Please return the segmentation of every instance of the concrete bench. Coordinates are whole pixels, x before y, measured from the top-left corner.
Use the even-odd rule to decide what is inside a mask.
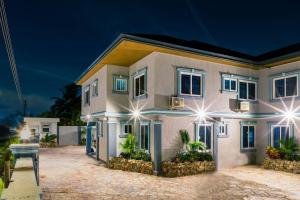
[[[4,190],[2,194],[0,199],[3,200],[26,199],[31,199],[35,200],[37,199],[41,199],[42,195],[42,192],[40,188],[37,184],[33,166],[32,158],[19,158],[21,159],[17,159],[14,171],[11,178],[11,183],[10,183],[8,188]]]

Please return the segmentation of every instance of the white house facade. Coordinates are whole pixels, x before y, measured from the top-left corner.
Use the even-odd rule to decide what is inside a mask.
[[[91,153],[92,143],[96,143],[94,151],[97,158],[106,162],[110,157],[119,155],[122,151],[119,145],[129,133],[135,134],[138,139],[138,147],[144,149],[151,154],[156,170],[160,168],[159,163],[172,157],[183,148],[178,130],[187,129],[191,140],[204,142],[213,155],[219,169],[254,163],[261,163],[265,155],[265,148],[269,145],[276,147],[280,145],[279,140],[289,137],[295,137],[299,142],[300,134],[297,127],[297,117],[300,113],[297,109],[300,104],[299,97],[300,51],[290,52],[288,48],[274,51],[255,57],[197,42],[190,42],[167,37],[141,35],[137,36],[129,35],[120,35],[77,80],[77,84],[82,85],[82,119],[88,122],[87,145],[87,153]]]
[[[25,125],[27,125],[31,133],[31,136],[37,136],[40,138],[42,138],[46,136],[46,134],[52,134],[57,135],[57,129],[58,131],[57,124],[60,121],[59,118],[49,118],[31,117],[24,117],[24,121]]]

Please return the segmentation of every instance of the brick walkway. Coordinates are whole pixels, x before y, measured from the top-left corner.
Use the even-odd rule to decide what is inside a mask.
[[[229,170],[223,170],[217,173],[175,178],[165,178],[140,174],[107,169],[97,162],[84,154],[84,147],[62,147],[64,148],[44,149],[41,150],[40,161],[40,166],[41,186],[43,191],[44,199],[70,199],[74,200],[81,199],[132,199],[136,200],[143,199],[185,199],[189,200],[198,199],[216,199],[220,200],[225,199],[237,199],[250,200],[263,199],[267,200],[276,199],[300,199],[300,175],[289,174],[280,172],[267,171],[256,167],[242,167]]]

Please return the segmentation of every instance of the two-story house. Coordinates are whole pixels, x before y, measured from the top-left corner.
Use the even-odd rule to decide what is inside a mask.
[[[158,171],[160,161],[171,159],[177,152],[183,150],[179,132],[182,128],[188,130],[191,140],[204,142],[216,161],[218,168],[225,168],[252,163],[261,163],[264,157],[266,145],[280,147],[280,140],[294,136],[299,139],[300,135],[297,126],[297,119],[299,102],[300,46],[296,45],[274,51],[258,56],[252,56],[207,44],[195,41],[187,41],[165,36],[151,35],[126,35],[122,34],[99,56],[77,80],[77,84],[82,85],[82,119],[88,121],[87,148],[87,154],[91,153],[93,140],[95,143],[96,158],[107,162],[110,156],[118,156],[122,150],[119,145],[129,133],[135,134],[138,142],[138,147],[144,149],[150,153]]]

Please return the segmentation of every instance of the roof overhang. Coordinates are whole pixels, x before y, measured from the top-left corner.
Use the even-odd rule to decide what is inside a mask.
[[[216,53],[200,50],[172,44],[168,43],[161,42],[130,35],[122,34],[90,65],[83,73],[82,73],[76,81],[77,84],[81,85],[95,73],[105,65],[108,64],[124,66],[129,66],[153,52],[158,52],[187,57],[202,60],[214,62],[236,66],[241,67],[245,67],[255,69],[259,68],[250,60],[243,59],[239,58]]]
[[[239,67],[254,69],[258,69],[272,67],[300,60],[300,52],[298,52],[258,62],[252,60],[211,52],[168,43],[136,36],[124,34],[121,34],[85,71],[81,74],[75,82],[79,85],[81,85],[95,73],[105,65],[109,64],[123,66],[128,67],[153,52],[159,52],[164,53],[196,59],[229,65]]]

